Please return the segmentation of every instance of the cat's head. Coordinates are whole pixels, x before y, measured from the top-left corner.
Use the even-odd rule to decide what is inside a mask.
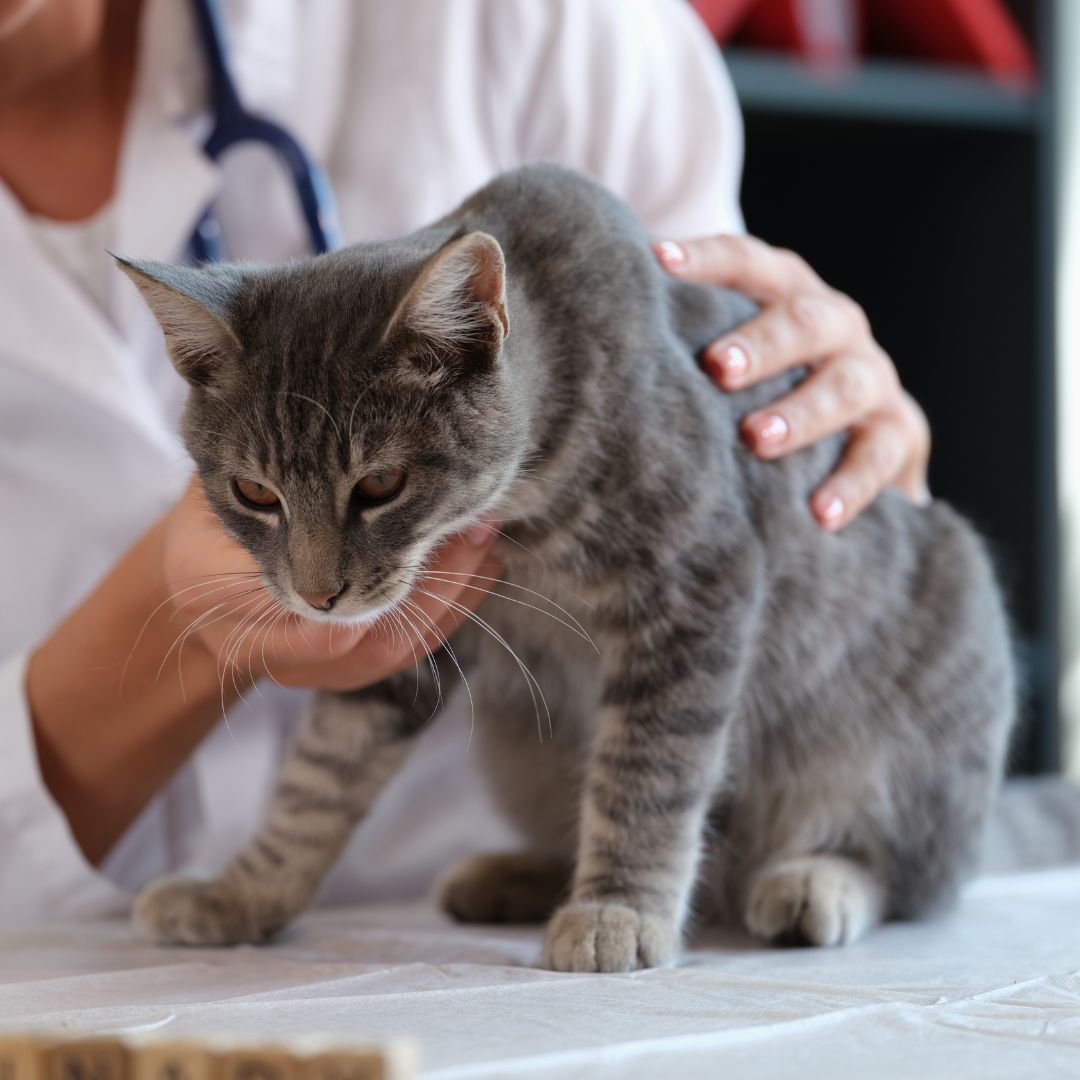
[[[364,245],[275,269],[234,264],[193,268],[119,259],[152,309],[164,332],[171,360],[191,386],[182,429],[212,507],[233,536],[254,556],[272,593],[293,612],[317,619],[357,621],[373,617],[403,598],[440,541],[489,510],[510,482],[524,451],[524,427],[503,352],[508,325],[503,253],[492,236],[475,232],[449,239],[434,254],[404,242]]]

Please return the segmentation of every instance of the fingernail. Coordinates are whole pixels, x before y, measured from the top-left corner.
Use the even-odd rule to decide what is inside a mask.
[[[927,486],[923,486],[917,494],[915,498],[916,505],[923,507],[929,506],[933,500],[932,494]]]
[[[834,528],[839,525],[844,515],[845,506],[840,496],[832,495],[819,510],[819,517],[822,524],[827,528]]]
[[[760,441],[772,446],[778,445],[786,439],[789,433],[789,425],[783,417],[777,414],[769,414],[759,421],[752,422],[751,427],[755,430],[757,437]]]
[[[742,382],[749,370],[749,358],[745,349],[737,344],[728,344],[713,347],[708,353],[707,362],[717,375],[729,386],[734,386]]]
[[[467,528],[464,534],[467,542],[474,546],[481,547],[485,546],[490,542],[495,531],[495,527],[490,524],[482,522],[477,522]]]
[[[682,269],[687,261],[686,251],[681,244],[670,240],[663,240],[654,244],[653,249],[659,259],[666,269],[676,271]]]

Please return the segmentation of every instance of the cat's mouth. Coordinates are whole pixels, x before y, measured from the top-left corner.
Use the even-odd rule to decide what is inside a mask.
[[[352,598],[346,595],[324,611],[314,606],[290,588],[291,595],[281,598],[281,602],[296,615],[314,622],[356,627],[370,624],[397,608],[408,595],[410,589],[403,584],[388,586],[372,596]]]

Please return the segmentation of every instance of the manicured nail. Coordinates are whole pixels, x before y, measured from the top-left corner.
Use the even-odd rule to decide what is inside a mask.
[[[667,270],[674,271],[682,270],[687,261],[686,250],[677,242],[669,240],[664,240],[653,244],[653,250]]]
[[[707,358],[708,363],[718,377],[722,378],[728,386],[733,387],[742,383],[749,370],[749,358],[745,348],[737,344],[728,344],[714,347],[710,349]]]
[[[493,535],[496,531],[496,527],[492,524],[481,522],[477,522],[470,526],[465,531],[465,537],[468,543],[478,547],[486,546],[491,540]]]
[[[819,510],[820,522],[827,528],[834,528],[839,525],[843,517],[845,508],[842,499],[838,496],[832,495]]]
[[[783,417],[777,414],[770,414],[751,426],[755,428],[758,439],[770,446],[778,445],[786,439],[789,433],[789,425]]]

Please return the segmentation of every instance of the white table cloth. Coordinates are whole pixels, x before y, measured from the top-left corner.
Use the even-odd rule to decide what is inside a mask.
[[[86,1035],[155,1032],[180,1039],[221,1032],[279,1040],[289,1035],[320,1034],[349,1038],[407,1036],[420,1043],[426,1077],[679,1078],[888,1077],[1080,1078],[1080,867],[982,879],[968,888],[958,913],[928,924],[887,926],[856,947],[832,951],[764,949],[738,934],[711,930],[697,936],[678,968],[615,976],[564,975],[533,968],[541,937],[538,929],[454,926],[426,905],[336,909],[311,913],[274,946],[215,950],[158,949],[138,942],[124,922],[45,926],[0,933],[0,1030],[44,1030]]]

